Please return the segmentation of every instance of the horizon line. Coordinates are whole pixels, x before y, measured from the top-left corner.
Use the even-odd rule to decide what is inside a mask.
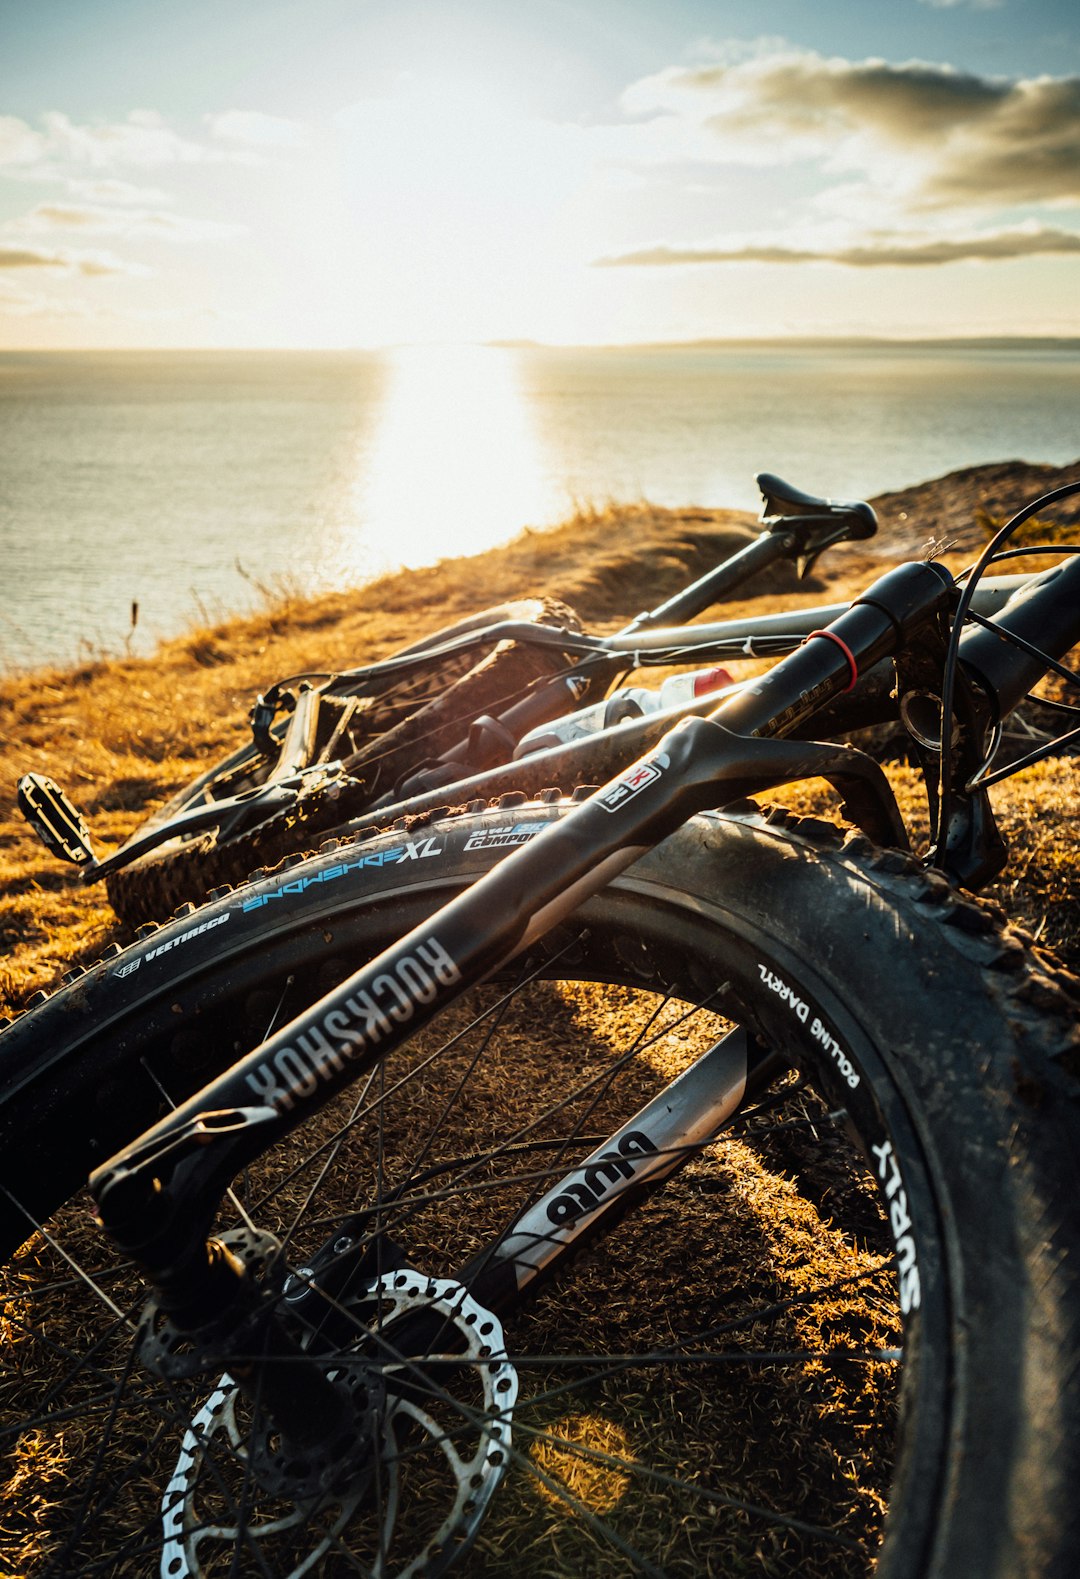
[[[741,346],[956,346],[1047,346],[1080,347],[1080,329],[1071,334],[1000,333],[963,335],[813,334],[704,336],[682,339],[577,342],[548,341],[517,337],[470,340],[397,341],[376,345],[253,345],[127,346],[0,346],[0,355],[45,355],[278,354],[374,355],[405,350],[469,348],[557,351],[627,351],[719,349]]]

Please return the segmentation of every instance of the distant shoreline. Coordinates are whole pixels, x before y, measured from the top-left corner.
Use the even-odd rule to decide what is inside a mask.
[[[957,336],[953,337],[815,336],[780,336],[704,338],[685,340],[599,343],[581,345],[523,340],[497,340],[484,343],[492,348],[574,351],[673,351],[787,348],[818,350],[843,347],[877,349],[915,348],[924,349],[959,350],[971,348],[1033,350],[1047,349],[1080,350],[1080,336]]]
[[[1080,336],[957,336],[953,337],[803,336],[736,337],[662,341],[581,343],[548,342],[525,339],[500,339],[478,342],[459,342],[489,349],[534,351],[627,353],[789,349],[823,350],[836,349],[982,351],[1006,350],[1080,352]],[[319,346],[106,347],[44,347],[0,346],[0,358],[121,356],[130,358],[260,356],[331,357],[378,356],[412,348],[410,343],[390,343],[385,345],[341,347]]]

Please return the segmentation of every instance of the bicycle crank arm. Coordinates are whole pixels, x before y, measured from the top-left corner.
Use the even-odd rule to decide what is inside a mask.
[[[19,780],[16,799],[22,814],[51,854],[77,865],[82,883],[92,884],[167,841],[220,823],[229,814],[256,807],[260,818],[295,804],[306,776],[300,773],[287,781],[268,784],[242,794],[191,809],[142,832],[105,859],[96,859],[85,817],[55,781],[32,772]],[[324,767],[319,770],[326,777],[330,771]]]

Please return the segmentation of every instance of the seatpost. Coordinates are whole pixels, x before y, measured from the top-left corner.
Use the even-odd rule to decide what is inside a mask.
[[[641,613],[617,634],[622,636],[631,635],[638,631],[682,622],[692,618],[725,597],[759,571],[781,559],[791,557],[797,541],[794,532],[776,530],[763,533],[730,558],[653,610]]]

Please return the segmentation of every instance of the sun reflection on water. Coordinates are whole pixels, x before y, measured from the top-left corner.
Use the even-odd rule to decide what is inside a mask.
[[[546,476],[519,380],[516,353],[510,349],[475,346],[412,346],[393,351],[386,393],[372,439],[361,456],[353,491],[350,528],[341,546],[342,569],[355,577],[402,565],[415,567],[445,556],[475,553],[511,537],[526,524],[545,524],[562,514],[557,491]]]

